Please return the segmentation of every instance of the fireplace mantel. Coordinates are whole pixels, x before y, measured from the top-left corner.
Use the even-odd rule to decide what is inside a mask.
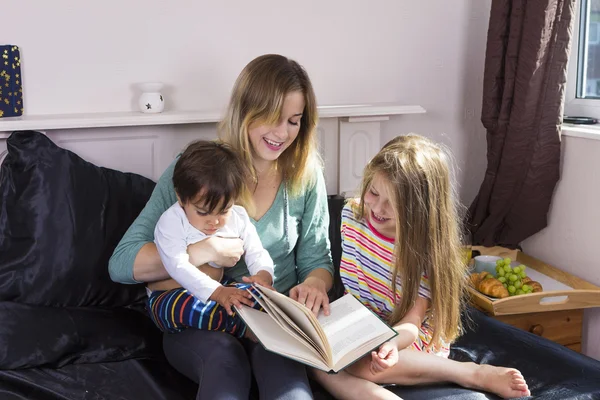
[[[20,130],[39,130],[74,129],[108,127],[153,126],[165,125],[188,124],[215,123],[221,119],[221,112],[212,110],[205,111],[197,110],[191,111],[168,111],[157,114],[146,114],[139,112],[84,113],[74,114],[34,115],[28,115],[17,117],[0,118],[0,131],[5,133]],[[380,104],[338,105],[322,106],[318,108],[320,118],[351,118],[388,117],[394,115],[425,113],[425,109],[417,105],[404,105],[392,103],[381,103]]]
[[[195,139],[203,138],[208,139],[216,137],[215,123],[219,121],[222,114],[217,111],[168,111],[158,114],[146,114],[138,112],[91,113],[52,115],[28,115],[20,117],[0,118],[0,163],[6,153],[7,139],[13,131],[35,130],[43,132],[52,140],[63,147],[98,165],[139,174],[156,180],[186,144]],[[381,138],[381,123],[396,115],[419,114],[427,112],[422,106],[390,103],[378,104],[320,106],[317,133],[321,154],[325,164],[325,178],[328,194],[340,194],[351,195],[357,188],[361,178],[364,165],[377,153],[383,144]]]

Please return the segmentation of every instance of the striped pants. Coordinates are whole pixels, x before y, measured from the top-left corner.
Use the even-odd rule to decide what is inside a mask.
[[[224,307],[211,300],[206,303],[201,302],[183,288],[164,291],[153,291],[147,301],[147,309],[152,320],[161,331],[169,333],[176,333],[188,328],[194,328],[204,330],[223,331],[240,338],[244,336],[246,329],[246,325],[235,311],[233,315],[228,315]],[[252,286],[246,283],[223,283],[227,286],[234,287],[245,290]],[[254,300],[253,309],[263,310],[260,305]]]

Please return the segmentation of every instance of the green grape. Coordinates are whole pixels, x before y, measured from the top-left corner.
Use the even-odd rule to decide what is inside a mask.
[[[513,268],[513,272],[516,274],[519,274],[521,270],[519,266],[517,266]]]
[[[532,287],[526,284],[523,284],[522,286],[522,290],[526,291],[527,292],[531,291],[532,289]]]
[[[523,285],[521,281],[517,280],[513,285],[518,289],[522,288],[522,284]]]
[[[499,279],[498,280],[502,283],[506,283],[506,278],[505,276],[501,276],[497,278]]]
[[[517,291],[516,289],[516,294],[519,295],[525,294],[525,293],[522,289],[518,289]]]
[[[521,271],[519,274],[521,278],[526,278],[527,276],[526,272],[522,270]]]
[[[509,280],[512,282],[513,282],[517,281],[518,277],[514,274],[512,274],[509,276]]]
[[[504,269],[499,269],[497,273],[497,276],[502,277],[504,277],[506,273],[505,273]]]
[[[521,270],[521,271],[525,271],[526,270],[526,266],[522,264],[519,265],[519,266]]]
[[[512,285],[511,285],[507,288],[509,292],[510,293],[514,293],[516,292],[516,288]]]
[[[510,265],[511,261],[511,259],[509,258],[504,258],[503,261],[505,265]]]
[[[510,265],[506,265],[503,267],[505,272],[510,272],[512,271],[512,267],[511,269]]]
[[[496,266],[498,267],[502,267],[504,265],[504,261],[501,259],[496,261]]]

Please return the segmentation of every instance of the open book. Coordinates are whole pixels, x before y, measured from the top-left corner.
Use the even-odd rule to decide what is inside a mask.
[[[330,304],[330,316],[325,316],[321,310],[317,317],[306,307],[284,295],[264,287],[256,285],[254,287],[263,297],[259,297],[250,292],[266,311],[264,312],[245,306],[236,310],[266,349],[324,371],[337,373],[383,343],[394,337],[397,333],[349,293]]]

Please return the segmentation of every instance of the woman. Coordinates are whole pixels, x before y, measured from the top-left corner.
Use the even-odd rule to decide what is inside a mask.
[[[316,129],[317,115],[315,95],[307,74],[299,64],[280,55],[264,55],[253,60],[244,68],[236,81],[226,115],[218,127],[219,137],[241,154],[253,173],[249,186],[252,193],[252,204],[245,204],[262,242],[274,261],[275,288],[317,312],[322,308],[328,314],[327,291],[332,287],[333,273],[328,236],[329,219],[325,186],[316,145]],[[312,398],[304,366],[269,352],[256,343],[239,340],[230,335],[216,332],[189,329],[175,335],[165,334],[163,342],[165,354],[172,365],[199,385],[198,398],[248,398],[252,371],[257,381],[261,398]],[[159,217],[176,199],[172,182],[173,162],[162,175],[148,203],[121,240],[110,260],[109,269],[113,281],[129,284],[147,282],[150,290],[161,289],[151,284],[168,278],[153,241],[153,231]],[[228,268],[225,276],[238,281],[248,274],[245,264],[239,261],[243,252],[241,239],[211,237],[188,247],[191,262],[198,266],[211,262]]]

